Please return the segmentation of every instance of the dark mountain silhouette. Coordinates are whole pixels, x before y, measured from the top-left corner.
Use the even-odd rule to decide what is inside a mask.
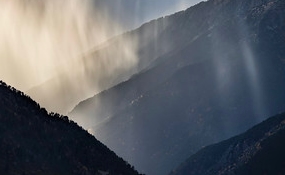
[[[279,174],[285,174],[285,152],[284,148],[285,144],[285,113],[283,113],[268,119],[242,134],[214,145],[210,145],[193,155],[177,169],[170,173],[172,175],[218,175],[226,174],[241,175],[264,174],[276,175]]]
[[[133,164],[140,170],[150,175],[157,175],[166,174],[202,147],[225,139],[242,132],[268,117],[285,110],[285,57],[285,12],[285,2],[281,0],[210,0],[173,15],[152,21],[133,31],[125,34],[124,37],[138,37],[140,42],[138,50],[140,60],[139,67],[147,67],[128,80],[89,99],[80,103],[71,113],[72,118],[80,123],[83,127],[92,129],[95,136],[121,156]],[[104,49],[96,52],[104,52]]]
[[[102,144],[91,135],[65,116],[53,113],[49,114],[35,102],[27,96],[2,82],[0,82],[0,170],[0,174],[11,175],[44,175],[48,174],[59,175],[91,175],[109,174],[118,175],[118,174],[125,175],[134,175],[139,174],[126,162],[117,156],[105,146]]]

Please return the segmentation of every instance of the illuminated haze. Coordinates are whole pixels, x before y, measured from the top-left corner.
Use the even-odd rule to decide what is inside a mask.
[[[92,54],[106,46],[104,42],[113,36],[122,33],[124,30],[136,27],[146,21],[184,9],[198,2],[198,0],[174,0],[154,1],[150,0],[118,1],[114,1],[84,0],[0,0],[1,11],[0,12],[0,36],[1,40],[0,45],[0,78],[15,87],[27,93],[34,99],[49,110],[66,114],[79,102],[101,91],[127,79],[131,75],[137,71],[137,42],[135,36],[130,39],[124,38],[116,45],[108,48],[107,52],[99,54]]]
[[[124,72],[128,72],[131,68],[136,66],[135,43],[128,43],[126,40],[120,44],[121,56],[113,60],[101,58],[91,62],[83,55],[95,46],[105,41],[111,36],[121,31],[120,26],[109,20],[105,14],[103,17],[90,1],[85,0],[10,0],[0,0],[1,11],[0,12],[0,36],[1,40],[0,45],[0,78],[15,87],[23,91],[29,90],[42,84],[50,84],[39,91],[27,91],[31,96],[41,104],[51,110],[62,112],[68,111],[73,104],[65,106],[57,105],[56,101],[62,99],[69,100],[65,97],[82,90],[81,95],[74,97],[70,97],[72,102],[84,99],[95,91],[100,91],[99,85],[104,80],[113,78],[107,77]],[[85,73],[91,73],[86,71],[87,65],[94,75],[91,84]],[[64,87],[64,97],[58,95],[58,87],[63,85],[70,85]],[[44,99],[49,96],[54,97],[54,101]],[[71,94],[68,94],[70,90]]]

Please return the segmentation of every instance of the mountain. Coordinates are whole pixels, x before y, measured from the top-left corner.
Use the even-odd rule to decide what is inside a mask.
[[[59,51],[69,56],[61,56],[65,63],[56,63],[56,69],[51,72],[52,77],[45,77],[28,89],[24,91],[49,111],[55,111],[65,115],[72,110],[79,102],[115,85],[130,78],[130,76],[139,72],[153,59],[150,53],[143,51],[150,49],[143,49],[144,47],[148,48],[149,38],[154,39],[156,34],[156,29],[152,27],[144,29],[144,32],[123,34],[116,37],[115,36],[140,25],[151,17],[157,17],[159,14],[164,15],[179,9],[183,9],[198,1],[196,0],[168,0],[159,0],[155,1],[147,0],[122,0],[118,1],[108,0],[89,0],[94,3],[94,9],[91,3],[87,6],[91,13],[79,20],[86,21],[76,25],[83,27],[85,31],[79,31],[78,38],[84,40],[69,44],[76,47],[71,52],[62,50]],[[76,35],[69,39],[78,39]],[[88,43],[83,42],[88,38]],[[168,13],[166,9],[172,9]],[[162,53],[163,49],[158,51]],[[69,54],[75,53],[74,56]],[[185,4],[181,6],[177,4]]]
[[[89,129],[97,138],[144,173],[151,175],[161,175],[167,173],[204,146],[224,140],[242,132],[265,119],[285,110],[285,52],[285,22],[285,2],[281,0],[210,0],[198,4],[184,11],[146,23],[136,30],[126,33],[124,37],[139,38],[138,53],[139,61],[138,65],[143,69],[128,80],[78,104],[69,115],[82,126]]]
[[[262,174],[271,174],[269,175],[285,174],[285,169],[284,167],[285,161],[284,157],[285,153],[284,149],[285,143],[285,114],[283,113],[269,119],[254,127],[242,134],[232,138],[216,144],[208,146],[193,155],[184,163],[170,174],[173,175],[217,175],[228,174],[239,175]]]
[[[96,175],[111,174],[137,175],[138,173],[126,162],[117,156],[105,146],[97,140],[91,135],[65,116],[53,113],[49,114],[35,102],[27,96],[1,81],[0,84],[0,96],[1,100],[0,105],[0,174],[11,175],[21,174],[22,175],[26,174],[33,175],[38,174],[69,175],[74,174],[78,175],[82,174],[87,175],[92,174]]]

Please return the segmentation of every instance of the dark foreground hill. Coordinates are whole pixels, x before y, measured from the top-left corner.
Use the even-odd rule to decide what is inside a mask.
[[[48,114],[45,109],[40,108],[38,104],[20,92],[0,81],[0,170],[0,174],[7,175],[86,175],[98,175],[102,174],[123,175],[134,175],[138,174],[129,164],[117,156],[105,146],[98,141],[91,135],[65,116],[61,116],[57,114]]]
[[[170,174],[175,175],[225,175],[229,174],[234,175],[262,175],[260,174],[280,175],[285,174],[285,113],[283,113],[267,120],[240,135],[214,145],[208,146],[192,156],[184,163]]]
[[[142,61],[149,63],[148,68],[134,76],[129,80],[118,85],[82,102],[69,114],[85,128],[92,128],[93,132],[97,138],[141,171],[151,175],[162,175],[167,173],[204,146],[224,140],[242,132],[265,119],[285,110],[285,20],[285,0],[210,0],[198,4],[186,10],[164,18],[158,19],[144,25],[135,31],[129,32],[126,36],[130,37],[139,36],[139,52],[140,64],[148,65]]]

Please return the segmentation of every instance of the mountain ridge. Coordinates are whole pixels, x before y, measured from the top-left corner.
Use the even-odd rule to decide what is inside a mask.
[[[1,100],[0,105],[0,148],[1,156],[0,163],[0,173],[9,175],[20,174],[58,174],[62,175],[67,174],[107,174],[140,174],[130,165],[101,143],[93,136],[88,133],[67,117],[54,113],[49,113],[37,103],[23,93],[1,81],[0,82],[0,96]]]
[[[284,138],[285,132],[285,114],[283,113],[272,117],[264,121],[243,133],[239,135],[219,143],[208,146],[199,151],[193,155],[176,169],[171,172],[170,175],[187,174],[203,175],[218,174],[260,174],[265,173],[273,174],[284,173],[284,168],[282,168],[282,157],[285,155],[281,148],[285,143],[280,139]],[[262,162],[262,166],[258,165]]]
[[[153,59],[143,72],[135,75],[131,79],[111,88],[80,104],[70,114],[85,127],[91,129],[95,135],[97,134],[100,140],[114,149],[118,153],[141,169],[149,174],[160,174],[167,173],[165,168],[175,167],[202,147],[225,139],[242,132],[262,120],[285,110],[285,76],[284,52],[285,48],[284,22],[285,16],[284,12],[285,4],[280,0],[260,0],[248,1],[226,0],[222,1],[212,0],[206,2],[202,2],[189,9],[147,24],[138,30],[141,36],[145,35],[144,31],[155,29],[155,26],[162,26],[157,31],[157,38],[146,39],[145,43],[152,43],[147,47],[142,49],[143,53],[147,52]],[[158,54],[161,49],[159,43],[166,43],[171,47]],[[152,134],[144,134],[145,129]]]

